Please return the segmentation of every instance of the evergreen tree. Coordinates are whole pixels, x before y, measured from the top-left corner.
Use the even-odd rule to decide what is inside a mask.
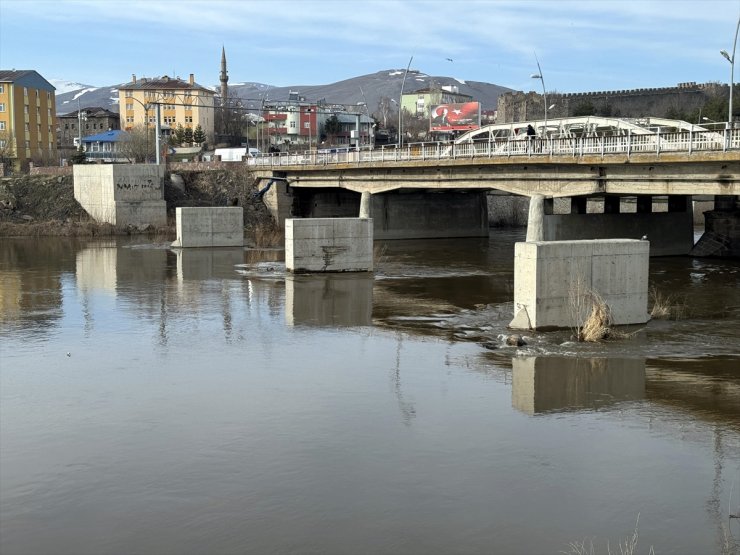
[[[183,142],[187,144],[191,144],[193,141],[193,131],[191,127],[186,127],[184,130],[184,140]]]
[[[86,154],[81,145],[77,150],[74,155],[71,156],[69,160],[71,164],[84,164],[86,161]]]
[[[324,127],[324,132],[328,137],[330,142],[334,142],[341,131],[341,123],[335,113],[326,120]]]
[[[203,130],[200,124],[198,124],[193,133],[193,140],[195,143],[199,145],[205,142],[206,140],[205,132]]]
[[[177,128],[176,128],[174,136],[175,136],[175,141],[177,145],[182,145],[185,141],[185,131],[182,125],[183,124],[178,124]]]

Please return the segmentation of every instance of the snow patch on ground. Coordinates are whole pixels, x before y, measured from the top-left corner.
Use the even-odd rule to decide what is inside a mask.
[[[401,71],[394,71],[387,74],[390,76],[401,75],[405,72]]]
[[[458,78],[452,78],[456,81],[461,84],[466,84],[466,81]]]

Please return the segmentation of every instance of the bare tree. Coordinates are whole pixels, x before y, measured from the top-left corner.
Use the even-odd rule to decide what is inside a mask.
[[[155,151],[156,147],[155,142],[154,130],[143,125],[135,125],[128,133],[128,137],[120,142],[119,151],[124,156],[132,163],[142,163],[146,162],[147,158],[152,159],[155,155]]]
[[[16,154],[15,145],[15,138],[13,132],[6,130],[0,131],[0,163],[8,165],[11,159],[15,158]]]
[[[392,116],[397,113],[390,98],[386,96],[380,98],[376,114],[379,121],[382,121],[382,125],[383,129],[388,129],[388,121],[394,121],[398,118],[393,118]]]

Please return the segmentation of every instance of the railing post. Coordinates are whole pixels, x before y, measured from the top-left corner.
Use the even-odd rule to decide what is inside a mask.
[[[693,142],[693,130],[691,127],[689,130],[689,141],[688,150],[689,156],[692,152]]]
[[[628,129],[627,140],[627,155],[628,159],[630,157],[631,149],[631,131],[632,130]]]
[[[656,155],[659,155],[660,153],[660,130],[659,127],[656,136]]]

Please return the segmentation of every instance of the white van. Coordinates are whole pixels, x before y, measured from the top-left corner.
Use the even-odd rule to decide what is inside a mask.
[[[261,155],[260,151],[256,148],[238,147],[233,148],[221,148],[215,149],[214,154],[216,156],[220,156],[220,160],[223,162],[240,162],[244,160],[244,158],[255,158]]]

